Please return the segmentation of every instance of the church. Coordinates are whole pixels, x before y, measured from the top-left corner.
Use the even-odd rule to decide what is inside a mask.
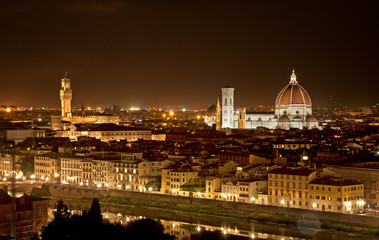
[[[298,82],[294,70],[293,70],[289,83],[280,91],[275,101],[275,112],[269,112],[260,113],[254,112],[247,112],[245,107],[243,108],[234,109],[234,88],[227,86],[221,89],[222,91],[221,106],[218,98],[217,103],[216,112],[215,116],[207,116],[204,121],[210,126],[216,123],[216,130],[227,129],[254,129],[258,127],[263,127],[271,129],[282,129],[289,130],[290,128],[305,129],[320,129],[317,119],[312,114],[312,104],[310,96],[307,92]]]

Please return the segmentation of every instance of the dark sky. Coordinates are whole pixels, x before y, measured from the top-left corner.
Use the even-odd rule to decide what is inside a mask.
[[[73,105],[107,106],[114,103],[123,106],[149,106],[180,105],[190,107],[206,107],[215,102],[220,93],[220,89],[229,81],[235,88],[236,106],[273,105],[277,94],[290,81],[291,68],[295,68],[299,83],[309,92],[314,105],[328,106],[329,96],[333,96],[333,104],[370,105],[379,101],[379,0],[352,1],[324,0],[276,1],[264,0],[256,1],[186,0],[166,1],[162,0],[98,1],[77,0],[63,1],[0,0],[0,71],[1,87],[0,104],[59,106],[59,90],[61,78],[66,70],[72,81]]]

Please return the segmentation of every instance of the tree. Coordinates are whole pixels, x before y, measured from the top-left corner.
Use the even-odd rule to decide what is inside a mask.
[[[90,222],[94,224],[102,224],[103,222],[103,218],[101,212],[99,201],[97,198],[94,198],[93,200],[89,211],[83,211],[83,212],[82,216],[88,220]]]
[[[82,215],[75,214],[71,215],[66,204],[61,200],[58,201],[57,210],[54,214],[54,220],[42,229],[41,240],[68,240],[72,239],[79,240],[85,240],[89,239],[93,240],[112,239],[126,239],[131,240],[136,239],[173,240],[174,237],[164,233],[163,225],[158,221],[149,218],[137,220],[130,223],[126,226],[118,224],[103,223],[98,199],[93,199],[91,207],[89,211],[83,211]],[[33,240],[41,239],[36,236]]]
[[[57,201],[57,209],[55,213],[54,214],[54,220],[66,219],[70,218],[71,215],[69,211],[68,210],[68,206],[65,204],[64,203],[62,199]]]

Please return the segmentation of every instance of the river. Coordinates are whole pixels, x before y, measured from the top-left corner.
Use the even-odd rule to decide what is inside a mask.
[[[194,234],[204,230],[211,231],[219,230],[224,234],[229,234],[241,236],[251,239],[284,240],[297,240],[308,239],[323,240],[327,239],[340,240],[370,240],[374,237],[364,235],[341,233],[336,231],[320,229],[304,229],[297,227],[274,223],[270,224],[253,221],[244,220],[237,217],[222,217],[205,214],[201,214],[169,210],[159,208],[149,207],[144,208],[131,206],[119,207],[109,205],[101,207],[104,220],[112,222],[117,222],[122,224],[126,224],[131,221],[143,218],[152,218],[161,221],[164,227],[166,233],[173,235],[182,240],[190,239],[191,234]],[[79,212],[84,209],[89,209],[91,201],[83,201],[76,199],[64,199],[65,202],[73,212]],[[50,205],[49,213],[51,217],[57,198],[52,198]]]
[[[103,218],[112,222],[117,222],[122,224],[126,224],[131,221],[142,218],[152,218],[161,221],[167,234],[175,235],[180,240],[190,239],[191,234],[195,234],[204,230],[211,231],[220,231],[224,234],[229,234],[241,236],[251,239],[284,240],[301,240],[309,239],[322,240],[326,239],[337,240],[369,240],[374,239],[373,236],[360,235],[321,229],[305,229],[298,227],[272,223],[273,224],[262,223],[254,221],[250,221],[236,217],[222,217],[209,214],[202,214],[178,211],[164,209],[152,207],[118,206],[107,205],[101,206]],[[85,201],[78,199],[65,198],[64,201],[72,212],[79,212],[90,207],[91,201]],[[51,200],[49,204],[50,208],[48,209],[50,221],[52,220],[54,207],[59,198],[49,197]],[[24,192],[18,191],[15,196],[20,196]],[[31,194],[27,189],[25,193]]]

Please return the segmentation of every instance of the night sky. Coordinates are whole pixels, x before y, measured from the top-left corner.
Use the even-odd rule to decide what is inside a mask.
[[[114,103],[126,107],[135,106],[143,107],[148,106],[180,105],[191,108],[207,107],[215,102],[220,93],[220,89],[229,81],[235,89],[235,106],[273,105],[278,92],[289,82],[292,68],[295,68],[299,83],[308,91],[315,106],[346,104],[355,106],[370,105],[379,101],[379,0],[338,1],[330,0],[273,1],[235,0],[225,1],[189,0],[165,1],[161,0],[101,1],[78,0],[74,1],[29,1],[0,0],[0,53],[1,105],[60,106],[59,97],[60,80],[66,70],[71,79],[73,92],[73,105],[108,106]],[[333,96],[331,103],[328,96]]]

